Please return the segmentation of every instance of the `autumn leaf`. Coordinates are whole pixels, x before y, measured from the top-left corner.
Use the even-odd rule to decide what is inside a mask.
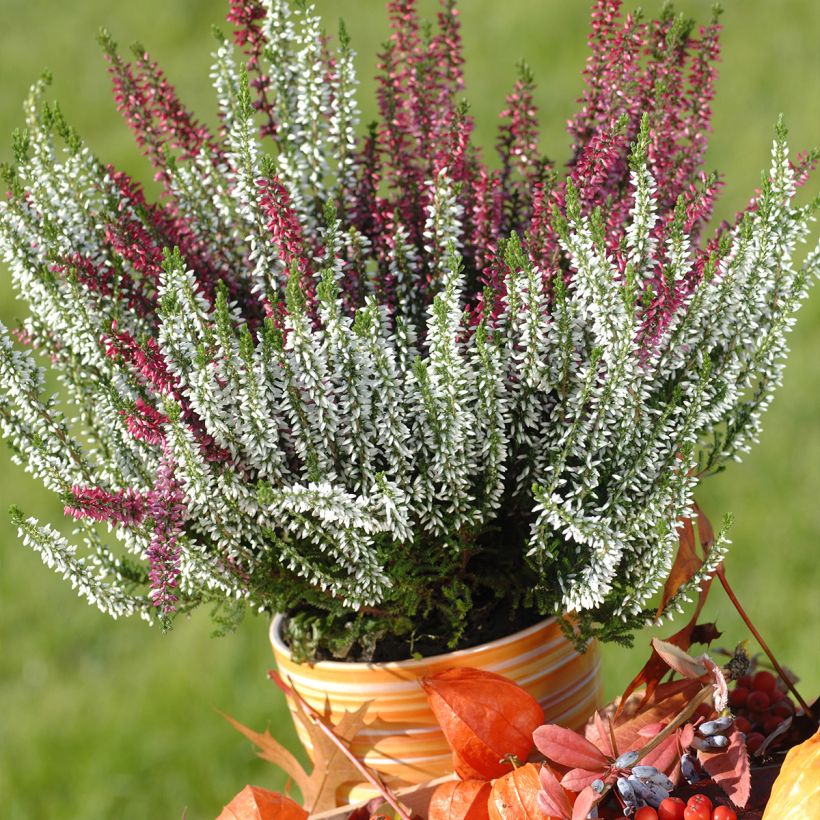
[[[678,715],[703,687],[700,680],[673,681],[659,687],[652,699],[635,714],[629,718],[617,723],[614,730],[617,745],[620,753],[642,747],[646,742],[646,737],[641,734],[645,727],[655,724],[666,725]]]
[[[573,792],[579,792],[599,779],[603,780],[610,767],[608,766],[604,768],[591,771],[585,769],[577,768],[569,770],[562,778],[560,782],[561,786]]]
[[[600,795],[589,785],[579,794],[574,805],[571,820],[586,820],[592,808],[600,799]]]
[[[551,761],[571,769],[585,769],[591,771],[608,767],[609,761],[605,755],[587,739],[570,729],[552,724],[548,724],[539,727],[533,734],[533,739],[538,750]]]
[[[311,813],[318,813],[338,806],[338,790],[345,784],[361,782],[363,774],[342,751],[336,743],[309,718],[300,702],[295,700],[296,716],[304,726],[310,737],[312,749],[311,754],[313,766],[306,789],[303,793],[305,805],[310,807]],[[365,725],[365,716],[370,703],[363,703],[354,712],[346,712],[335,726],[329,726],[336,737],[348,746],[355,736]]]
[[[744,739],[739,731],[735,729],[729,737],[730,742],[727,748],[715,753],[699,752],[698,759],[704,768],[712,778],[723,790],[736,806],[743,808],[748,801],[751,793],[751,775],[748,755]]]
[[[652,750],[643,757],[641,761],[642,765],[652,766],[671,777],[672,773],[676,770],[679,765],[682,745],[681,736],[681,730],[676,730]]]
[[[510,769],[509,756],[525,760],[533,748],[532,732],[544,721],[543,711],[537,701],[521,687],[503,676],[481,670],[466,667],[450,669],[421,681],[431,707],[453,751],[454,770],[464,779],[490,779],[504,775]]]
[[[659,639],[653,638],[651,643],[654,650],[669,667],[685,678],[694,679],[700,678],[708,673],[705,665],[692,657],[682,649],[674,644]]]
[[[539,807],[538,798],[541,787],[538,768],[532,762],[513,770],[493,783],[489,803],[489,820],[547,820]]]
[[[257,756],[278,766],[293,780],[300,792],[304,795],[309,788],[310,778],[293,754],[274,739],[269,732],[259,733],[243,725],[230,716],[223,713],[222,716],[238,731],[250,740],[258,749]]]
[[[370,703],[364,703],[353,712],[346,712],[335,726],[314,712],[308,713],[308,709],[295,690],[291,690],[279,677],[276,672],[269,672],[269,676],[282,690],[291,695],[295,718],[301,722],[310,739],[313,767],[309,775],[293,755],[272,738],[268,732],[258,733],[242,725],[226,714],[226,719],[239,731],[257,745],[259,756],[279,766],[292,778],[302,795],[304,804],[312,814],[335,808],[338,804],[340,787],[372,777],[376,788],[389,800],[393,798],[385,786],[349,753],[349,746],[354,737],[365,726],[365,716]]]
[[[223,809],[217,820],[306,820],[308,812],[291,799],[279,793],[269,791],[256,786],[246,785]]]
[[[649,660],[629,684],[621,697],[620,705],[616,711],[616,717],[628,701],[631,694],[643,686],[646,686],[645,699],[649,698],[667,672],[667,666],[653,649]],[[666,639],[665,641],[685,650],[693,643],[693,634],[697,627],[697,620],[705,605],[712,582],[712,576],[703,581],[695,609],[690,619],[679,631]],[[704,512],[696,503],[694,509],[696,514],[698,537],[703,555],[703,561],[707,558],[715,539],[712,527]]]
[[[558,780],[548,763],[540,768],[539,777],[541,788],[537,799],[539,807],[544,814],[564,820],[570,820],[572,813],[572,805],[566,791]]]
[[[485,780],[470,779],[468,780],[453,780],[440,784],[432,795],[428,812],[429,820],[488,820],[488,803],[492,787],[490,782]]]
[[[608,730],[609,727],[605,724],[600,712],[596,710],[593,717],[593,724],[597,732],[598,738],[598,746],[604,755],[613,758],[617,757],[618,753],[612,746],[610,733]]]
[[[680,589],[692,579],[702,566],[702,561],[696,553],[694,527],[690,518],[686,518],[683,523],[679,538],[679,546],[677,554],[664,588],[659,606],[656,614],[657,618],[663,613],[669,602],[677,593]]]

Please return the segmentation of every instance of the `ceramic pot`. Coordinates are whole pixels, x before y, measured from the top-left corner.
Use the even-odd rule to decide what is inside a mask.
[[[328,661],[306,664],[295,663],[281,636],[282,616],[276,616],[269,632],[279,673],[315,709],[337,722],[346,710],[350,712],[369,700],[367,727],[354,738],[351,750],[370,767],[378,772],[392,789],[423,782],[452,773],[451,752],[429,706],[418,679],[455,667],[469,666],[501,674],[522,686],[540,702],[547,721],[578,729],[602,702],[598,644],[592,643],[584,654],[579,654],[563,634],[554,617],[503,638],[482,645],[417,660],[382,663],[355,663]],[[372,795],[369,785],[352,786],[350,791],[337,797],[353,801]],[[295,721],[298,735],[310,755],[310,742],[299,721]]]

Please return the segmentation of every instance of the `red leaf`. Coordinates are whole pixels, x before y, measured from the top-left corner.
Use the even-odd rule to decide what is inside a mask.
[[[680,760],[679,741],[680,732],[673,732],[654,749],[646,755],[641,761],[641,765],[653,766],[668,775],[675,770]]]
[[[572,820],[586,820],[592,808],[600,799],[600,795],[590,787],[588,786],[579,794],[574,805],[572,815]]]
[[[487,780],[453,780],[440,784],[433,793],[429,808],[429,820],[488,820],[488,804],[492,786]]]
[[[541,707],[532,696],[516,684],[500,675],[471,668],[455,668],[422,680],[430,705],[453,751],[455,771],[463,778],[491,779],[502,776],[510,770],[510,764],[501,760],[511,754],[525,761],[533,747],[533,731],[543,723],[544,717]]]
[[[600,750],[606,755],[613,758],[618,756],[613,748],[610,735],[609,728],[602,718],[600,713],[596,710],[594,714],[594,724],[598,737]]]
[[[707,668],[701,663],[692,657],[682,649],[675,645],[653,637],[651,642],[653,648],[669,667],[685,678],[696,679],[707,674]]]
[[[284,795],[266,790],[255,786],[248,785],[237,794],[223,809],[217,820],[305,820],[308,816],[308,812],[292,800]]]
[[[608,767],[609,761],[599,749],[579,734],[569,729],[552,724],[548,724],[537,728],[533,734],[533,739],[537,748],[550,760],[563,766],[591,770]]]
[[[546,814],[551,816],[569,819],[572,813],[572,807],[566,791],[559,782],[549,765],[545,764],[541,768],[539,775],[541,790],[538,796],[538,807]]]
[[[592,783],[595,779],[603,779],[604,771],[600,769],[593,771],[579,768],[575,768],[567,772],[560,781],[562,787],[568,790],[576,793],[581,791]]]
[[[663,613],[667,605],[681,587],[690,581],[701,567],[702,562],[695,550],[695,542],[694,529],[691,519],[684,519],[679,538],[679,547],[675,560],[665,584],[661,600],[656,614],[657,618]]]
[[[539,770],[532,762],[517,768],[495,781],[492,787],[488,808],[489,820],[545,820],[537,802],[540,791]]]
[[[735,805],[741,808],[745,807],[751,792],[751,776],[748,756],[745,744],[740,732],[735,729],[730,736],[730,744],[725,750],[715,753],[699,752],[699,760],[714,781],[718,783]]]
[[[629,719],[615,726],[616,742],[621,753],[645,745],[645,740],[640,733],[647,726],[659,723],[668,724],[701,689],[701,682],[685,680],[665,684],[658,688],[650,703]]]
[[[661,723],[656,723],[652,724],[649,724],[641,728],[638,733],[642,737],[651,738],[657,735],[664,728],[665,724]]]

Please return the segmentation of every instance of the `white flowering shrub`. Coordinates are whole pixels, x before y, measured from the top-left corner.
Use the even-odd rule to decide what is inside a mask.
[[[818,249],[796,262],[815,208],[792,203],[815,157],[791,163],[780,126],[763,186],[737,221],[702,241],[718,182],[702,173],[718,24],[701,27],[668,13],[655,22],[617,16],[613,2],[596,3],[586,97],[572,125],[574,161],[562,172],[538,154],[531,78],[525,69],[510,98],[499,138],[500,167],[487,167],[471,141],[472,121],[463,104],[455,4],[444,1],[437,28],[420,26],[411,1],[388,3],[394,31],[379,68],[380,123],[361,136],[351,46],[344,30],[334,51],[311,8],[281,0],[233,0],[230,15],[238,47],[220,37],[212,73],[222,125],[214,136],[188,112],[141,47],[130,64],[104,36],[118,104],[157,171],[164,198],[151,204],[137,183],[96,159],[37,84],[26,106],[26,130],[15,135],[15,165],[4,170],[10,193],[0,205],[0,248],[29,316],[15,332],[0,332],[0,423],[17,461],[63,498],[80,550],[52,528],[13,510],[22,539],[101,610],[163,621],[202,603],[230,618],[243,608],[289,612],[289,636],[297,653],[371,658],[380,639],[392,634],[412,647],[429,636],[451,646],[512,612],[573,614],[582,634],[622,640],[647,617],[674,560],[680,520],[690,515],[699,480],[748,450],[782,375],[787,333],[820,265]],[[721,560],[726,541],[722,532],[703,569],[668,602],[674,611]],[[41,359],[61,380],[57,396],[45,397]]]

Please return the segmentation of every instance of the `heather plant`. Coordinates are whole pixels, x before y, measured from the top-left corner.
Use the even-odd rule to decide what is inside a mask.
[[[657,21],[621,13],[617,0],[595,2],[584,93],[570,127],[573,156],[560,168],[539,153],[533,79],[525,65],[502,113],[495,163],[484,163],[464,101],[457,9],[444,0],[435,26],[421,22],[411,0],[387,3],[392,31],[378,67],[379,122],[361,129],[352,46],[343,26],[334,47],[310,5],[284,0],[231,0],[232,41],[219,33],[211,77],[220,108],[216,134],[189,113],[141,45],[129,60],[102,34],[118,107],[154,168],[162,196],[152,203],[137,182],[97,159],[47,97],[47,77],[33,87],[0,212],[0,244],[18,292],[31,311],[19,328],[0,334],[0,422],[16,459],[61,497],[76,526],[73,540],[13,509],[21,538],[101,610],[163,623],[201,603],[229,622],[246,609],[288,613],[287,636],[299,656],[372,657],[386,635],[403,640],[409,652],[423,637],[457,647],[477,624],[523,614],[571,613],[578,636],[623,640],[656,612],[650,604],[672,567],[681,519],[691,514],[696,484],[748,450],[781,377],[788,331],[820,264],[820,249],[795,260],[815,210],[792,202],[816,158],[790,160],[782,124],[777,126],[769,171],[745,211],[707,235],[720,178],[702,172],[718,54],[718,19],[700,28],[667,8]],[[666,605],[675,612],[721,560],[728,539],[722,531],[705,565]],[[50,399],[39,357],[51,365],[61,384]]]

